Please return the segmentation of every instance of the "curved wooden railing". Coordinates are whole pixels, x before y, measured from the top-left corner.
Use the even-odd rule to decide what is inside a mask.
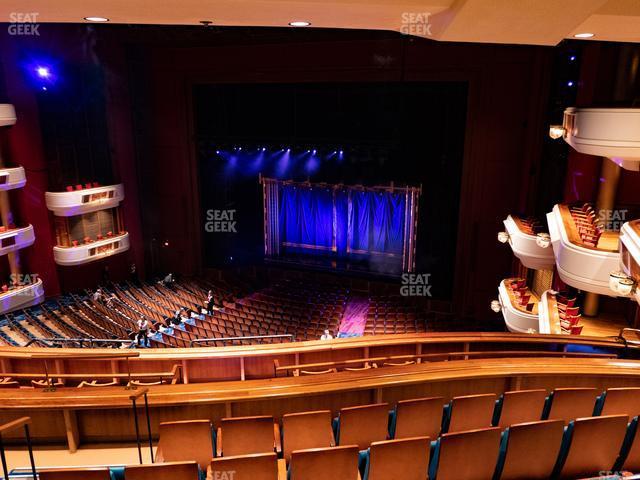
[[[290,412],[329,409],[335,413],[347,406],[433,396],[451,397],[471,394],[542,388],[550,391],[557,387],[590,386],[602,389],[624,386],[640,386],[640,361],[596,358],[508,358],[439,362],[302,377],[289,377],[254,380],[153,386],[148,388],[151,434],[157,435],[159,421],[206,418],[218,423],[221,418],[235,416],[270,415],[277,417]],[[59,389],[51,393],[36,389],[23,389],[18,393],[0,389],[0,422],[27,413],[33,420],[34,437],[38,442],[63,443],[71,431],[75,442],[131,441],[136,439],[135,422],[130,406],[131,392],[123,388],[108,387],[92,389]]]
[[[129,373],[168,372],[178,363],[181,367],[181,376],[183,383],[243,380],[273,377],[274,360],[278,360],[281,366],[407,355],[419,355],[449,353],[460,359],[460,354],[478,352],[505,352],[499,356],[508,356],[509,351],[527,351],[564,352],[571,346],[587,347],[597,349],[599,353],[615,354],[626,357],[640,355],[640,346],[626,343],[615,337],[610,338],[562,335],[540,335],[488,332],[483,332],[454,333],[402,334],[315,341],[207,348],[207,347],[127,350],[111,349],[88,349],[32,347],[28,348],[8,347],[0,348],[0,377],[10,373],[21,374],[44,373],[42,360],[47,357],[50,367],[49,374],[85,374],[90,377],[93,372],[120,374]]]

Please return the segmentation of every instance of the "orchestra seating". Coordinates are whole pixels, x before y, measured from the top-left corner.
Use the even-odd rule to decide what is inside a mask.
[[[199,346],[245,345],[287,341],[282,335],[298,341],[318,339],[326,329],[337,335],[350,293],[349,288],[339,284],[317,282],[300,279],[286,279],[252,292],[243,284],[234,285],[224,282],[190,279],[165,286],[163,282],[134,284],[130,282],[114,283],[102,288],[103,296],[102,300],[94,300],[90,291],[49,299],[42,304],[4,315],[0,320],[0,345],[13,346],[127,346],[134,338],[138,320],[144,316],[151,322],[154,335],[148,341],[153,348],[190,347],[193,340],[204,339],[225,339],[200,342]],[[428,318],[436,318],[436,314],[410,304],[405,297],[370,296],[364,335],[425,332]],[[164,324],[182,308],[189,310],[192,315],[182,311],[183,320],[190,320],[160,331],[159,326]],[[215,306],[212,316],[204,311],[208,291],[212,291]],[[94,339],[92,343],[76,341],[72,339]]]

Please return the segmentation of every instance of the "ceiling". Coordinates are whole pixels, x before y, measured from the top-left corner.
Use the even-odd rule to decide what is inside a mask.
[[[9,22],[16,21],[16,14],[38,14],[29,18],[39,23],[60,22],[83,22],[85,16],[102,16],[110,19],[110,23],[144,24],[196,25],[205,19],[221,26],[287,26],[290,21],[299,20],[312,22],[312,28],[334,28],[392,30],[442,41],[545,45],[555,45],[565,38],[573,38],[574,34],[588,32],[596,34],[591,40],[629,42],[640,42],[640,0],[295,0],[3,0],[0,4],[0,17]]]

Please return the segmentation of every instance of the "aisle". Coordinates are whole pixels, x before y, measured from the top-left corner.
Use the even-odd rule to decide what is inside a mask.
[[[361,336],[363,335],[366,323],[369,304],[368,298],[364,297],[351,297],[344,311],[339,330],[339,334],[342,336]]]

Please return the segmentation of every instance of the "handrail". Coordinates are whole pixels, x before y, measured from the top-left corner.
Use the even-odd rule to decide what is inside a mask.
[[[29,347],[34,343],[39,342],[47,344],[48,342],[52,344],[78,344],[80,348],[84,348],[84,344],[88,343],[88,347],[90,348],[96,345],[112,343],[119,344],[133,343],[133,341],[129,339],[110,339],[86,337],[77,338],[55,337],[50,338],[42,337],[34,337],[25,344],[24,347]],[[48,345],[51,347],[54,345]]]
[[[2,440],[2,434],[7,433],[20,428],[24,428],[25,436],[27,443],[31,469],[32,478],[37,479],[36,470],[29,427],[32,423],[31,417],[22,417],[0,426],[0,458],[4,475],[3,479],[9,479],[8,467],[5,452],[4,443]]]
[[[635,332],[640,338],[640,329],[630,328],[631,327],[626,327],[621,329],[616,339],[622,341],[625,345],[625,347],[630,344],[631,345],[636,345],[640,346],[640,340],[629,340],[624,336],[625,332]]]
[[[278,334],[274,335],[267,335],[249,336],[231,337],[209,338],[194,339],[190,341],[190,347],[194,346],[194,344],[207,343],[213,342],[215,347],[215,342],[222,342],[223,346],[225,346],[227,342],[247,340],[257,340],[268,339],[289,338],[291,342],[295,342],[295,335],[291,334]]]

